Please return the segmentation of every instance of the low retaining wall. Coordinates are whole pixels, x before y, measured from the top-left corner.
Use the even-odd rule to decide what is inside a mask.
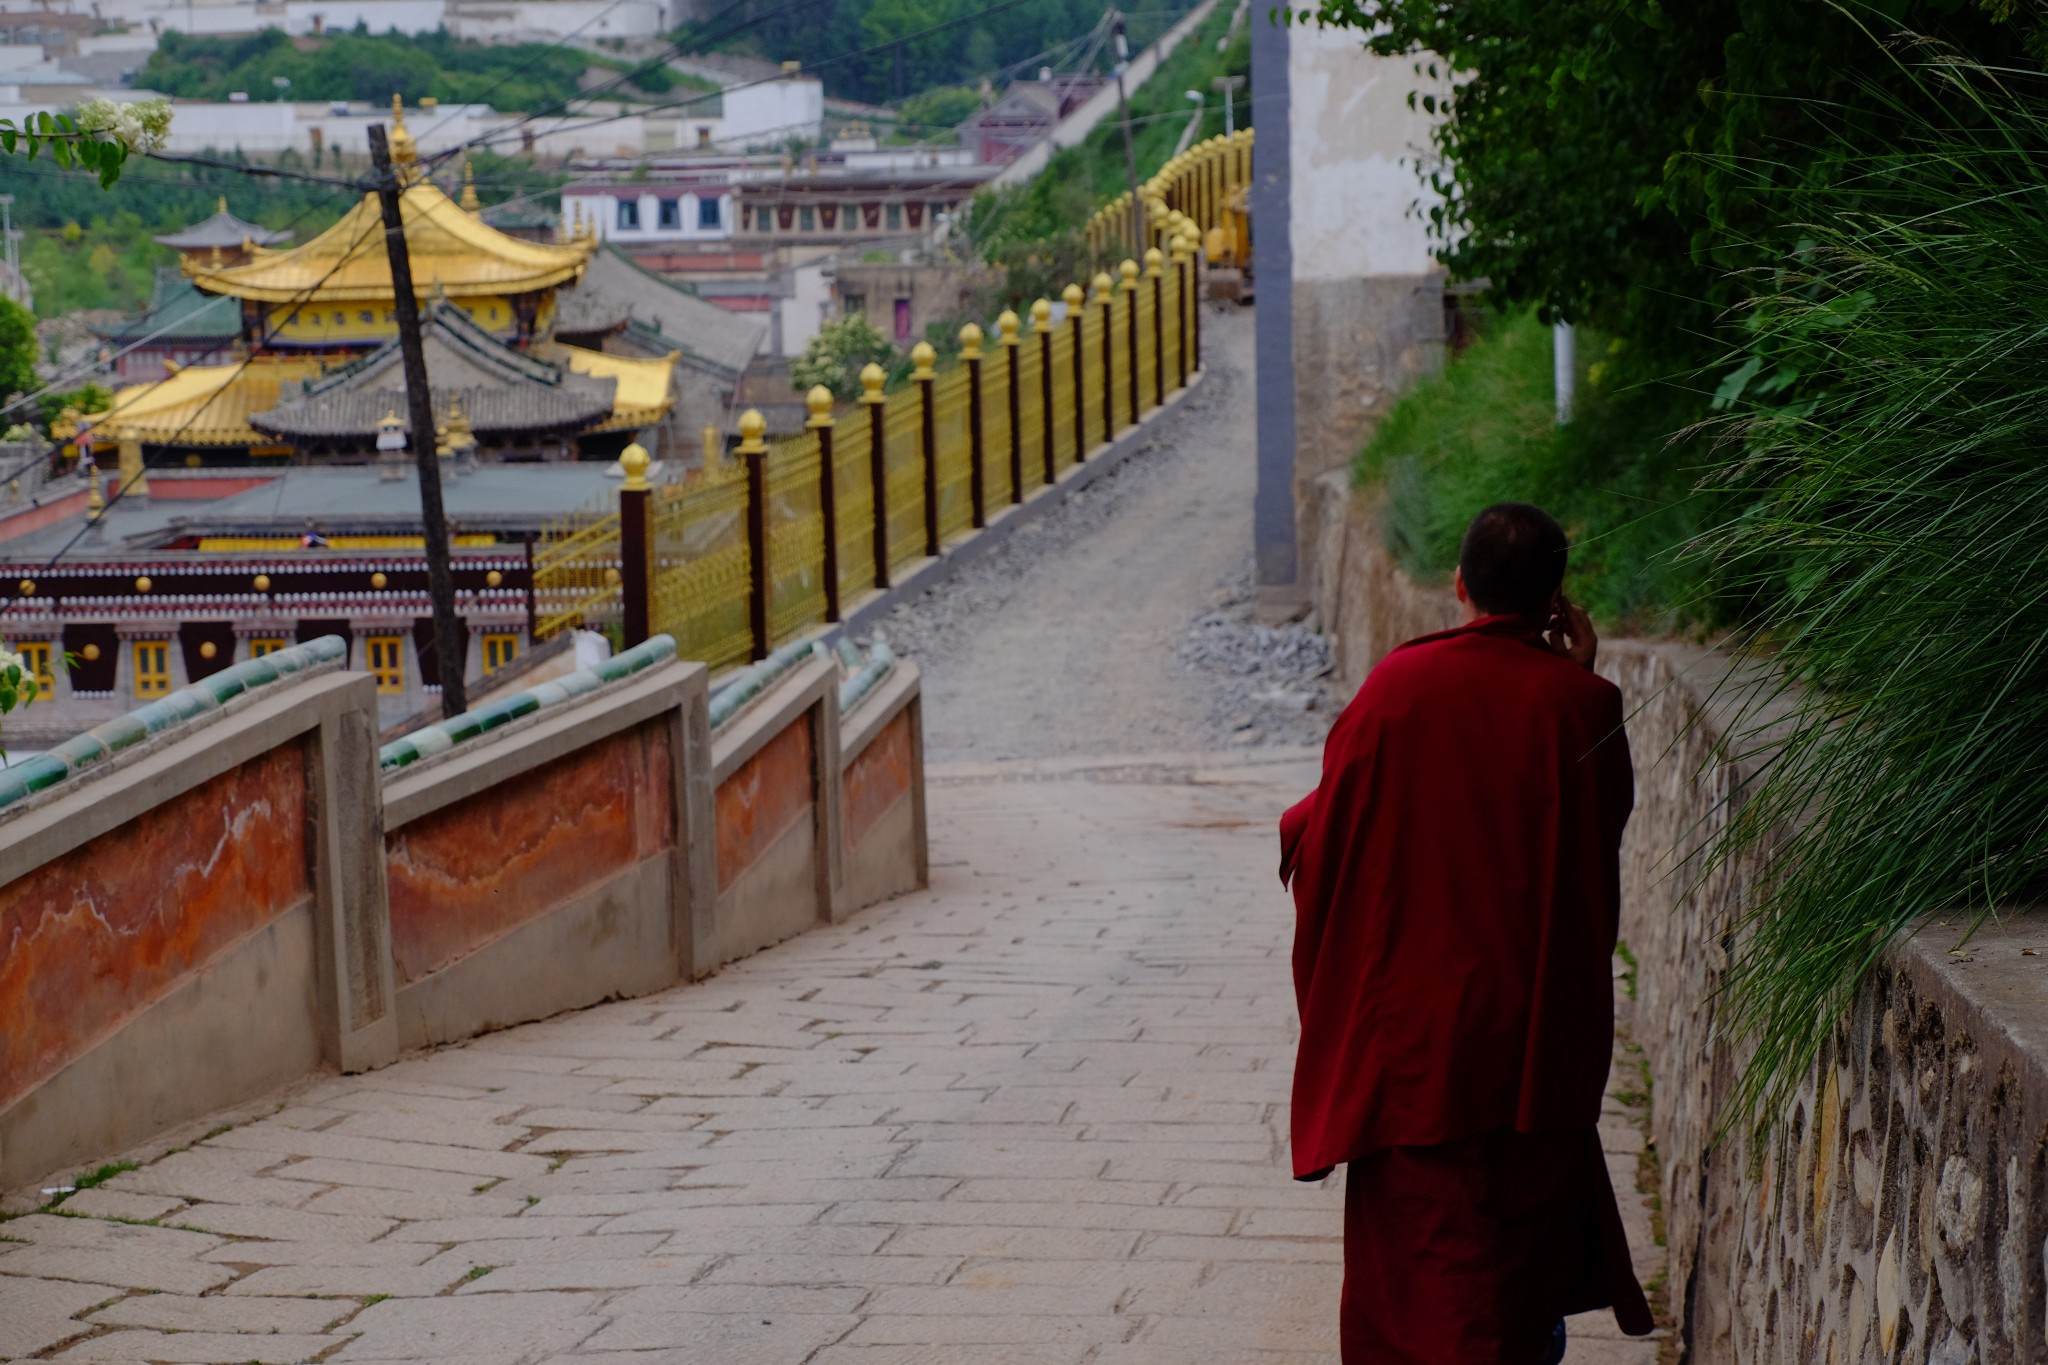
[[[1934,925],[1890,953],[1865,984],[1821,1060],[1801,1082],[1785,1121],[1760,1150],[1716,1127],[1745,1057],[1723,1037],[1717,994],[1756,868],[1742,864],[1703,879],[1689,856],[1719,829],[1726,801],[1754,773],[1714,754],[1728,717],[1725,657],[1678,643],[1603,641],[1600,670],[1623,689],[1637,774],[1636,806],[1624,845],[1622,937],[1637,961],[1633,1031],[1654,1077],[1652,1116],[1669,1257],[1669,1299],[1685,1361],[1700,1365],[1764,1361],[1803,1365],[2019,1365],[2048,1358],[2048,919],[2023,915],[1980,933],[1955,954],[1964,925]],[[1321,480],[1303,512],[1317,530],[1310,581],[1347,687],[1396,644],[1459,619],[1449,592],[1417,585],[1400,572],[1377,538],[1370,502],[1336,478]]]
[[[0,824],[0,1191],[112,1155],[216,1110],[248,1101],[321,1067],[363,1071],[392,1061],[402,1048],[437,1044],[612,998],[650,993],[926,882],[919,674],[909,663],[874,662],[841,717],[841,668],[823,655],[783,673],[713,734],[704,666],[636,655],[597,676],[495,704],[491,716],[387,747],[380,779],[373,680],[312,656],[303,669],[19,798]]]

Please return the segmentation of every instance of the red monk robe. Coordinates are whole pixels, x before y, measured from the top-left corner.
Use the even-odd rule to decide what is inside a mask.
[[[1522,617],[1492,616],[1405,644],[1375,667],[1328,737],[1320,788],[1282,817],[1282,871],[1298,906],[1294,969],[1302,1031],[1293,1095],[1292,1132],[1296,1178],[1314,1179],[1347,1161],[1345,1365],[1535,1365],[1547,1358],[1557,1317],[1609,1305],[1624,1332],[1647,1333],[1653,1325],[1634,1273],[1596,1131],[1614,1030],[1611,961],[1618,931],[1618,847],[1634,796],[1619,690],[1550,647]]]

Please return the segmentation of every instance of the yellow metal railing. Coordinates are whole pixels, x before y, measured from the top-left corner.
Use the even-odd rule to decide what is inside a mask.
[[[915,347],[912,382],[887,395],[879,366],[861,376],[867,399],[835,413],[831,394],[814,389],[805,431],[769,443],[757,412],[742,417],[738,451],[676,483],[634,491],[631,503],[586,509],[546,528],[533,553],[537,631],[542,637],[579,624],[627,623],[639,619],[625,597],[640,585],[648,630],[674,635],[682,656],[725,668],[842,615],[920,561],[1046,488],[1048,433],[1054,479],[1064,479],[1080,458],[1129,428],[1198,369],[1200,325],[1193,308],[1201,254],[1218,261],[1216,228],[1224,228],[1224,255],[1243,244],[1228,220],[1249,176],[1250,133],[1203,143],[1149,181],[1133,216],[1128,198],[1104,208],[1089,224],[1090,241],[1108,267],[1086,287],[1069,286],[1059,304],[1040,299],[1024,320],[1006,312],[992,332],[963,328],[961,364],[938,373],[929,346]],[[647,518],[644,537],[622,535],[622,515]],[[886,503],[878,566],[877,491]],[[979,385],[979,440],[972,415]],[[1128,260],[1107,259],[1128,245]],[[935,526],[925,504],[932,489]]]
[[[1253,130],[1213,137],[1170,159],[1158,173],[1138,188],[1136,213],[1129,191],[1104,205],[1089,221],[1086,231],[1093,260],[1100,262],[1126,256],[1138,257],[1146,247],[1163,246],[1182,221],[1191,222],[1202,236],[1202,248],[1211,264],[1243,265],[1249,255],[1249,222],[1244,199],[1251,181]]]

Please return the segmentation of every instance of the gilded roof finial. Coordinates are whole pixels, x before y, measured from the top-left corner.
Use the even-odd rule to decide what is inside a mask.
[[[224,193],[218,197],[218,212],[225,215],[228,211],[228,207]]]
[[[459,205],[465,210],[473,214],[480,214],[481,205],[474,187],[472,164],[466,157],[463,166],[463,187]]]
[[[416,161],[416,142],[405,126],[402,97],[395,92],[392,97],[393,126],[389,140],[389,148],[392,162],[398,167],[401,180],[409,184],[418,174],[413,168]]]
[[[220,246],[216,243],[211,249],[210,267],[219,271],[223,266],[223,258]]]

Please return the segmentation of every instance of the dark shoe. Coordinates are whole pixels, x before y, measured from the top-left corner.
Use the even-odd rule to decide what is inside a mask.
[[[1556,1324],[1552,1336],[1552,1344],[1549,1352],[1544,1359],[1543,1365],[1561,1365],[1567,1349],[1567,1334],[1565,1321],[1561,1317]]]

